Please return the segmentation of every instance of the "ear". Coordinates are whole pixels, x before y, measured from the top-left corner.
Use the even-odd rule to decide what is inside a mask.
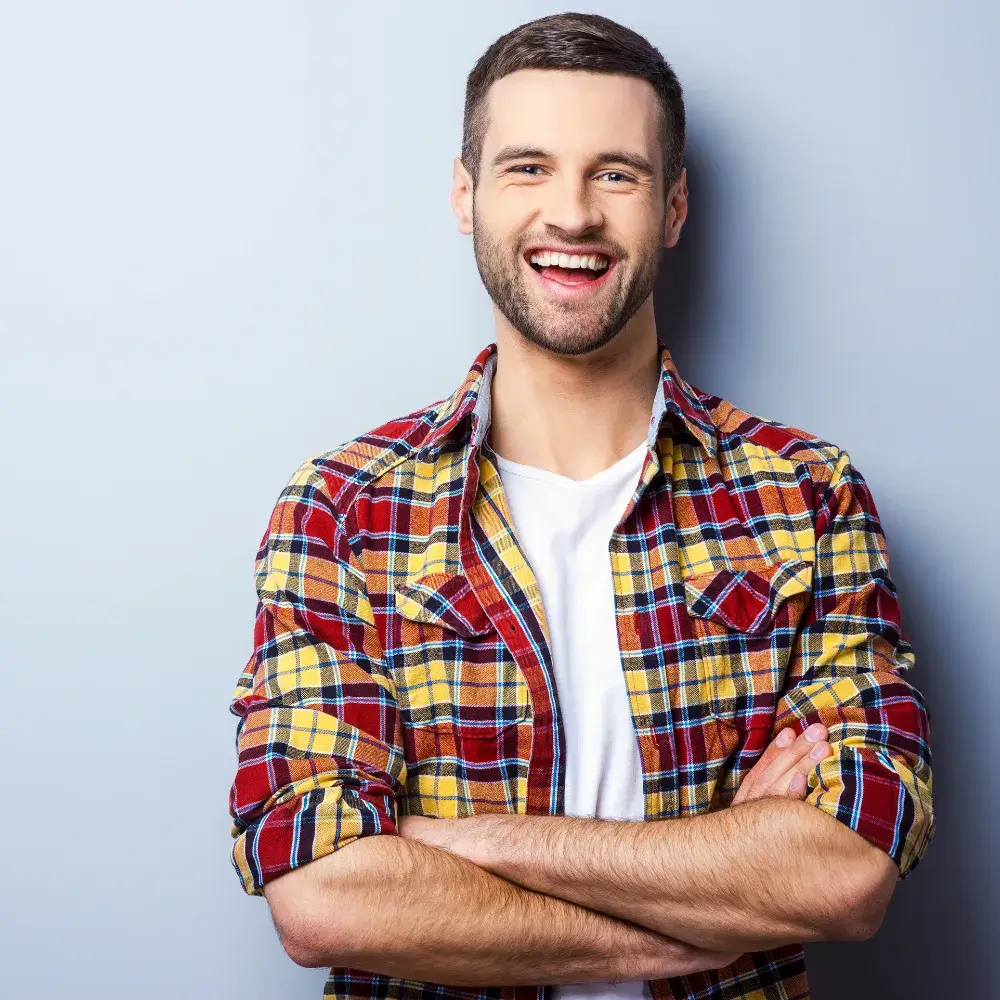
[[[454,158],[453,186],[451,196],[451,204],[459,223],[459,232],[468,236],[473,230],[473,180],[459,157]]]
[[[686,168],[682,168],[681,174],[677,181],[673,184],[667,194],[667,209],[665,217],[664,238],[664,248],[672,248],[678,242],[681,230],[686,219],[688,210],[688,194],[686,178]]]

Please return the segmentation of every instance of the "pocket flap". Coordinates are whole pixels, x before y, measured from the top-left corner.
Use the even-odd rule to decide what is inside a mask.
[[[686,600],[689,612],[692,616],[716,621],[734,630],[749,634],[766,633],[771,627],[777,612],[784,601],[793,595],[810,591],[812,583],[813,564],[796,559],[749,569],[720,568],[709,572],[694,574],[684,580]]]
[[[395,592],[395,603],[397,612],[412,622],[437,624],[463,636],[477,636],[489,634],[492,630],[492,625],[488,616],[481,606],[467,578],[463,575],[444,573],[430,573],[407,581],[397,586]]]

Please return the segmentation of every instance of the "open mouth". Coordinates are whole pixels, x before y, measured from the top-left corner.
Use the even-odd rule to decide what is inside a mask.
[[[615,261],[607,255],[600,253],[570,254],[546,250],[534,250],[524,255],[530,267],[541,276],[560,285],[570,287],[590,285],[603,279],[614,266]]]

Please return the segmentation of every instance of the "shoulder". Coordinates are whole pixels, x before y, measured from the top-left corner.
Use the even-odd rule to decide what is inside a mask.
[[[742,410],[720,397],[694,390],[710,417],[715,428],[720,456],[732,461],[755,459],[808,477],[820,492],[852,471],[849,456],[843,448],[803,429]]]
[[[288,480],[279,499],[296,498],[304,502],[318,503],[326,507],[339,523],[347,516],[358,497],[375,482],[418,452],[430,432],[434,429],[440,408],[447,400],[438,400],[409,413],[389,420],[336,446],[311,455],[302,461]]]

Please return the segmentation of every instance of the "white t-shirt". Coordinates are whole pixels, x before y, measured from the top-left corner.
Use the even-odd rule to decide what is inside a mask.
[[[517,537],[538,582],[550,634],[553,668],[565,739],[565,815],[634,820],[644,819],[641,760],[627,695],[615,621],[614,596],[609,550],[610,537],[637,485],[647,448],[645,441],[628,456],[584,481],[496,457]],[[645,980],[619,983],[598,982],[553,986],[555,1000],[602,997],[652,998]]]

